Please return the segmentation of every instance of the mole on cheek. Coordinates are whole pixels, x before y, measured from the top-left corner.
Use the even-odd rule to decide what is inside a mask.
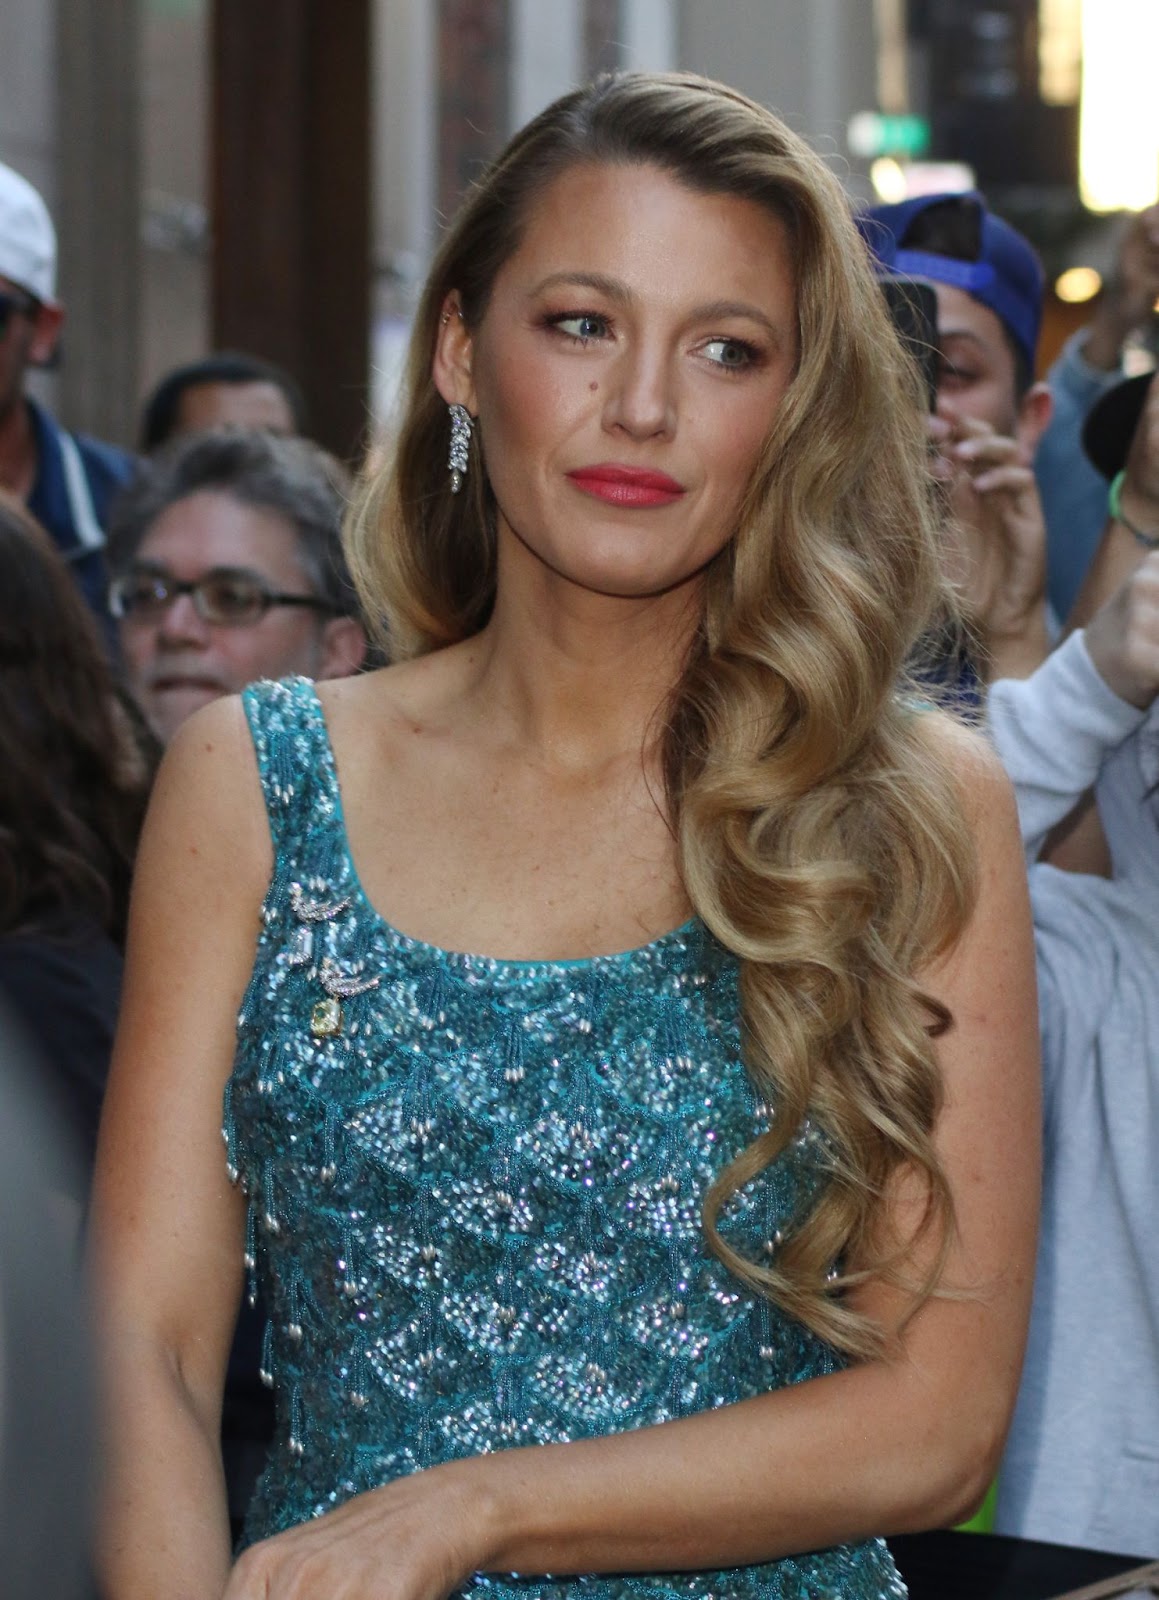
[[[590,392],[596,392],[598,389],[598,381],[592,380],[589,385]]]

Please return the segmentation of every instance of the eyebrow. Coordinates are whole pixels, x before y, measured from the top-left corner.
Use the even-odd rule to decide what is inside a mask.
[[[531,292],[533,296],[558,287],[570,287],[589,288],[622,305],[630,304],[634,297],[631,291],[620,280],[598,273],[564,271],[549,275],[538,283]],[[771,336],[780,340],[784,334],[760,308],[743,301],[717,300],[694,308],[688,320],[698,321],[733,318],[742,318],[756,322],[766,329]]]
[[[974,331],[966,328],[951,327],[938,330],[938,338],[940,342],[958,339],[964,339],[974,344],[984,351],[990,349],[987,341]]]
[[[264,585],[268,585],[269,581],[263,574],[255,569],[244,566],[225,564],[219,564],[209,568],[197,579],[188,581],[201,583],[213,578],[230,577],[241,577],[255,580]],[[145,576],[155,576],[180,582],[185,580],[176,579],[172,568],[161,562],[154,559],[133,559],[128,569],[129,573]]]

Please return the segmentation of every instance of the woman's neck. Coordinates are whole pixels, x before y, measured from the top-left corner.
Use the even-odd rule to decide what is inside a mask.
[[[552,572],[536,560],[501,561],[495,609],[487,626],[469,645],[472,659],[472,697],[503,725],[501,734],[550,765],[587,767],[627,754],[636,758],[653,748],[662,728],[664,707],[681,674],[698,623],[703,580],[699,578],[663,595],[627,598],[591,593]]]

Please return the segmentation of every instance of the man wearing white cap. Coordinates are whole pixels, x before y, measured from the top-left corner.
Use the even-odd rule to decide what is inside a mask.
[[[27,370],[47,364],[53,356],[65,315],[55,296],[56,239],[52,221],[38,192],[14,170],[0,162],[0,486],[22,500],[55,540],[96,612],[105,616],[104,521],[110,499],[133,470],[133,458],[121,450],[64,430],[45,409],[24,392]]]

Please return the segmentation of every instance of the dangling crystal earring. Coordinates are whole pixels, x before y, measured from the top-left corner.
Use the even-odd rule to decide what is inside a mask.
[[[448,460],[451,482],[451,491],[454,495],[460,492],[469,464],[469,447],[473,424],[472,418],[464,406],[456,403],[450,405],[451,431]]]

